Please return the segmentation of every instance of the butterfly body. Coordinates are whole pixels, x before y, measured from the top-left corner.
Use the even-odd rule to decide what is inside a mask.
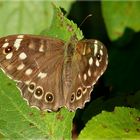
[[[83,40],[79,41],[75,38],[71,38],[68,42],[63,42],[65,41],[59,39],[48,37],[29,35],[13,35],[1,38],[0,39],[0,66],[3,71],[11,78],[16,81],[19,88],[24,99],[26,99],[30,106],[36,107],[42,110],[46,110],[57,111],[61,107],[65,106],[67,108],[71,111],[74,111],[78,108],[83,108],[86,102],[90,100],[90,94],[92,90],[94,85],[99,78],[105,70],[107,66],[107,51],[103,44],[96,40]]]

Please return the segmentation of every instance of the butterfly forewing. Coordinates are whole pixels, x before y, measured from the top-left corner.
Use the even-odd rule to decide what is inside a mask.
[[[63,41],[52,38],[28,35],[15,35],[11,36],[8,36],[0,39],[0,65],[3,71],[13,79],[16,80],[24,98],[28,101],[31,106],[36,106],[41,109],[44,110],[46,109],[51,110],[56,110],[61,106],[63,105],[62,88],[62,80],[61,76],[63,63],[64,49],[63,47],[64,45]]]
[[[64,50],[62,46],[63,46],[63,42],[60,40],[56,40],[49,38],[42,38],[38,36],[20,35],[13,35],[15,36],[10,36],[3,38],[0,39],[0,48],[1,46],[0,55],[0,64],[2,69],[11,77],[15,80],[22,81],[26,78],[25,80],[32,78],[33,75],[41,69],[43,69],[44,66],[46,70],[46,67],[47,66],[41,65],[46,62],[44,59],[47,60],[47,64],[52,64],[48,66],[47,67],[49,69],[51,69],[50,72],[51,70],[52,72],[51,66],[52,68],[54,63],[55,64],[58,58],[63,57]],[[25,76],[23,76],[23,72],[25,72]],[[9,50],[9,52],[5,52],[8,50]]]

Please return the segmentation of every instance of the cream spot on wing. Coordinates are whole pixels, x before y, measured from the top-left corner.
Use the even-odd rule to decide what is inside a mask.
[[[8,42],[8,39],[6,37],[5,42]]]
[[[84,46],[83,53],[81,54],[85,55],[86,53],[86,43]]]
[[[104,71],[105,70],[101,71],[101,75],[103,75]]]
[[[28,68],[25,72],[26,75],[31,75],[33,71],[30,67],[29,70]]]
[[[81,75],[79,74],[78,73],[78,78],[81,79]]]
[[[27,58],[27,56],[23,51],[22,53],[20,53],[19,57],[22,61],[23,60]]]
[[[83,90],[83,94],[85,94],[87,92],[87,88],[84,88]]]
[[[94,44],[94,56],[96,56],[98,49],[98,45],[96,44]]]
[[[96,60],[96,63],[95,63],[98,68],[99,66],[100,65],[98,60]]]
[[[17,68],[17,70],[22,70],[25,66],[22,62]]]
[[[108,60],[106,60],[106,66],[108,64]]]
[[[30,85],[28,84],[32,81],[30,80],[28,80],[24,82],[26,83],[24,84]]]
[[[3,44],[2,48],[5,48],[10,44],[7,42]]]
[[[21,38],[17,38],[14,43],[14,47],[16,48],[17,51],[19,49],[21,42],[23,39]]]
[[[101,49],[100,51],[100,55],[103,55],[103,51]]]
[[[44,45],[42,43],[39,49],[39,52],[44,52]]]
[[[91,56],[89,60],[89,65],[92,65],[93,63],[93,58]]]
[[[11,59],[13,55],[12,51],[11,53],[10,53],[6,55],[6,59]]]
[[[17,38],[22,38],[20,39],[24,38],[24,35],[18,35]]]
[[[87,80],[87,76],[85,72],[84,76],[84,80]]]
[[[92,70],[88,69],[88,76],[91,77],[91,71]]]
[[[98,42],[96,39],[94,43],[97,44]]]
[[[41,71],[38,75],[38,77],[42,79],[46,77],[47,75],[47,73],[42,73]]]

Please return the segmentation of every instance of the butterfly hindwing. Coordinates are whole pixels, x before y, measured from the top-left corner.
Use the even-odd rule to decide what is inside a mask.
[[[79,67],[80,75],[83,85],[88,86],[94,85],[99,78],[104,72],[107,66],[108,61],[107,57],[107,51],[104,45],[100,42],[96,40],[90,39],[86,39],[88,40],[83,40],[78,42],[77,47],[76,46],[78,53],[76,54],[80,53],[79,56],[81,53],[81,56],[77,63],[79,63],[78,65]]]
[[[96,40],[91,39],[89,40],[82,40],[77,43],[75,47],[76,49],[76,50],[71,60],[72,76],[72,83],[69,89],[69,94],[67,98],[67,106],[70,110],[74,110],[78,108],[83,108],[84,104],[88,101],[90,100],[90,94],[94,86],[94,85],[102,74],[103,74],[107,66],[107,51],[104,45],[100,42]]]

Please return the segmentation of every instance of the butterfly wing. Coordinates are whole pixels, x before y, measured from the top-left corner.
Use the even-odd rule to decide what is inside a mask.
[[[72,69],[71,70],[71,86],[69,86],[69,88],[66,100],[66,105],[68,109],[73,111],[77,109],[78,108],[83,108],[84,104],[88,101],[90,100],[90,94],[92,90],[94,85],[102,74],[103,74],[107,66],[108,60],[107,51],[104,45],[100,42],[96,40],[91,40],[82,40],[78,42],[76,46],[76,50],[72,58],[71,65]]]
[[[31,106],[34,106],[42,110],[51,110],[55,111],[60,107],[63,105],[62,88],[62,77],[61,77],[63,62],[64,50],[63,45],[64,47],[64,42],[60,40],[47,37],[43,37],[30,35],[11,35],[13,36],[8,36],[0,39],[0,66],[3,71],[11,78],[17,81],[19,89],[21,90],[22,95],[28,102]]]
[[[34,106],[42,110],[51,110],[56,111],[60,107],[65,105],[68,109],[73,111],[78,108],[82,108],[86,102],[90,100],[90,94],[92,90],[94,85],[98,79],[104,72],[107,66],[107,52],[103,44],[96,40],[87,40],[79,41],[76,46],[73,55],[71,55],[71,48],[69,52],[65,51],[67,43],[64,45],[63,41],[56,39],[45,37],[36,36],[28,35],[14,35],[3,38],[0,39],[0,48],[1,46],[0,55],[0,64],[1,68],[8,76],[17,81],[19,89],[21,90],[22,96],[29,102],[30,106]],[[68,45],[70,46],[73,44],[69,43]],[[64,57],[66,57],[66,64]]]

